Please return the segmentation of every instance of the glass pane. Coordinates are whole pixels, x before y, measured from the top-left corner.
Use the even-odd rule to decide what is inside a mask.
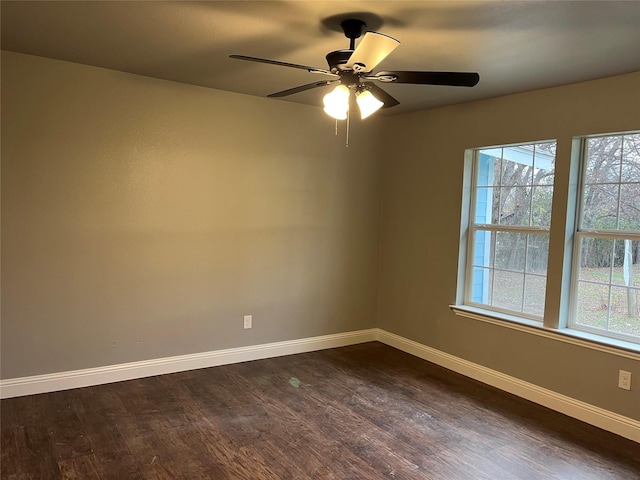
[[[523,272],[524,270],[525,252],[527,235],[518,233],[496,232],[495,264],[495,268],[514,271]]]
[[[611,287],[611,306],[609,326],[609,331],[625,334],[636,335],[640,335],[640,289],[621,287]]]
[[[493,181],[493,185],[500,185],[501,180],[502,176],[502,149],[498,149],[495,153],[493,173],[492,179]]]
[[[523,290],[524,274],[512,272],[500,271],[494,271],[493,292],[492,305],[502,308],[519,312],[522,312],[522,302]]]
[[[531,187],[509,187],[511,188],[501,187],[500,210],[500,224],[505,225],[530,225],[530,203]]]
[[[526,269],[526,273],[534,273],[540,275],[546,275],[548,263],[549,235],[536,235],[532,234],[528,236],[527,250]]]
[[[493,271],[487,268],[474,267],[473,272],[471,289],[471,301],[485,304],[489,304],[491,296],[491,289],[493,277],[492,275]]]
[[[492,232],[479,230],[475,232],[473,250],[473,265],[476,266],[492,267],[492,260],[491,256],[493,248],[492,247]]]
[[[585,280],[606,283],[610,283],[611,262],[614,245],[614,241],[610,239],[587,237],[582,238],[580,255],[579,280]]]
[[[555,169],[555,155],[556,145],[554,141],[553,143],[536,144],[535,147],[534,167],[533,178],[533,185],[553,185]]]
[[[617,226],[617,211],[618,205],[619,185],[615,184],[607,184],[603,185],[586,185],[583,198],[583,209],[582,228],[595,229],[604,229],[615,230]]]
[[[551,201],[553,190],[555,159],[555,142],[492,148],[478,150],[476,157],[475,182],[476,208],[473,217],[476,224],[497,224],[526,226],[532,225],[548,226],[550,221]],[[531,203],[534,199],[537,216],[533,224],[531,217]],[[532,185],[545,186],[535,193],[536,198],[532,199]]]
[[[624,135],[623,148],[622,173],[621,178],[622,182],[640,182],[640,134],[635,134],[633,135]]]
[[[611,284],[615,285],[640,287],[640,241],[624,240],[620,239],[615,241],[615,254],[614,265]]]
[[[500,185],[504,186],[527,185],[531,185],[533,181],[533,169],[534,145],[520,145],[518,146],[505,147],[503,150],[502,171],[502,177]]]
[[[500,211],[501,201],[502,189],[496,187],[493,191],[491,214],[491,224],[499,224]]]
[[[544,313],[545,300],[546,276],[530,275],[525,275],[524,298],[524,312],[542,317]]]
[[[492,186],[497,185],[499,181],[501,149],[491,149],[489,150],[482,150],[478,152],[476,168],[476,185],[480,187],[485,186]]]
[[[492,223],[492,210],[494,203],[493,199],[494,197],[494,188],[480,187],[476,191],[476,196],[475,215],[474,222],[477,224],[485,224]]]
[[[607,321],[609,302],[609,286],[579,281],[578,286],[577,305],[575,315],[575,323],[582,325],[607,330]]]
[[[635,231],[640,231],[640,183],[631,183],[621,185],[620,190],[620,207],[618,229],[620,230]]]
[[[532,225],[537,226],[544,226],[549,227],[551,222],[551,216],[553,193],[553,186],[540,186],[533,188],[531,208],[531,217]]]
[[[622,136],[610,136],[608,137],[597,137],[588,139],[587,159],[585,177],[585,183],[589,184],[593,183],[620,182],[620,165],[622,149]]]

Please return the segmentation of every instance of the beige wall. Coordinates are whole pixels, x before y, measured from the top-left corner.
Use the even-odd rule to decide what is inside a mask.
[[[378,320],[379,327],[434,348],[618,413],[640,420],[640,380],[640,362],[539,337],[509,329],[454,315],[448,306],[456,301],[460,213],[462,197],[463,155],[466,148],[549,139],[558,139],[557,177],[567,177],[572,136],[640,129],[640,73],[590,82],[515,95],[390,118],[385,126],[394,142],[388,150],[383,168],[383,210]],[[616,388],[619,368],[632,371],[635,384],[631,392]],[[557,253],[564,238],[552,236],[550,264],[557,265],[562,259]],[[567,191],[557,188],[554,201],[566,203]],[[556,291],[559,278],[550,273],[549,284]],[[548,301],[558,301],[549,295]]]
[[[374,137],[378,122],[353,122],[348,150],[343,135],[335,137],[335,125],[316,108],[229,93],[25,55],[2,52],[2,379],[12,378],[363,329],[374,327],[379,223],[379,163],[366,139]],[[253,314],[254,329],[242,330],[244,314]]]

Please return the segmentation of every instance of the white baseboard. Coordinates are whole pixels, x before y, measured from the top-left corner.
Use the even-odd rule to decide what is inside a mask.
[[[626,417],[575,399],[471,362],[388,332],[378,329],[377,334],[377,340],[388,345],[448,369],[546,407],[587,423],[640,443],[640,421]]]
[[[85,387],[159,375],[261,359],[314,351],[357,344],[376,340],[377,329],[364,330],[265,344],[192,354],[155,359],[101,367],[10,379],[0,381],[0,398],[8,398]]]
[[[178,356],[109,366],[4,380],[0,380],[0,398],[8,398],[97,385],[209,367],[333,348],[373,341],[378,341],[448,369],[595,426],[640,443],[640,421],[617,414],[471,362],[383,330],[370,329],[316,337]]]

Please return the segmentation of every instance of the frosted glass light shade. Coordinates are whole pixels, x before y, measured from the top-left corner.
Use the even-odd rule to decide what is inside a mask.
[[[366,118],[381,108],[385,104],[379,100],[368,90],[364,90],[356,95],[356,100],[359,107],[362,119]]]
[[[330,116],[339,120],[343,120],[347,118],[347,114],[349,107],[349,97],[350,93],[348,88],[343,85],[339,85],[329,93],[325,95],[323,99],[324,107],[324,111]]]

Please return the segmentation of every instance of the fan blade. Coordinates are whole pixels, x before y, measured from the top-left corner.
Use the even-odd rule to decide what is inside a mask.
[[[479,81],[479,74],[470,72],[439,72],[417,71],[384,71],[364,78],[378,80],[383,82],[396,83],[422,84],[435,85],[457,86],[474,87]]]
[[[370,72],[400,44],[399,41],[389,36],[375,32],[367,32],[347,61],[346,67],[359,72]]]
[[[296,87],[267,95],[269,97],[282,97],[301,92],[315,88],[328,85],[339,80],[326,80],[324,81],[320,81]]]
[[[376,98],[384,103],[383,108],[387,108],[395,106],[401,103],[381,88],[375,84],[370,82],[363,82],[367,87]]]
[[[308,66],[284,62],[279,61],[247,56],[241,55],[229,55],[230,58],[243,60],[263,63],[275,65],[306,70],[311,73],[324,73],[322,74],[336,75],[331,72],[327,70],[319,68]]]

